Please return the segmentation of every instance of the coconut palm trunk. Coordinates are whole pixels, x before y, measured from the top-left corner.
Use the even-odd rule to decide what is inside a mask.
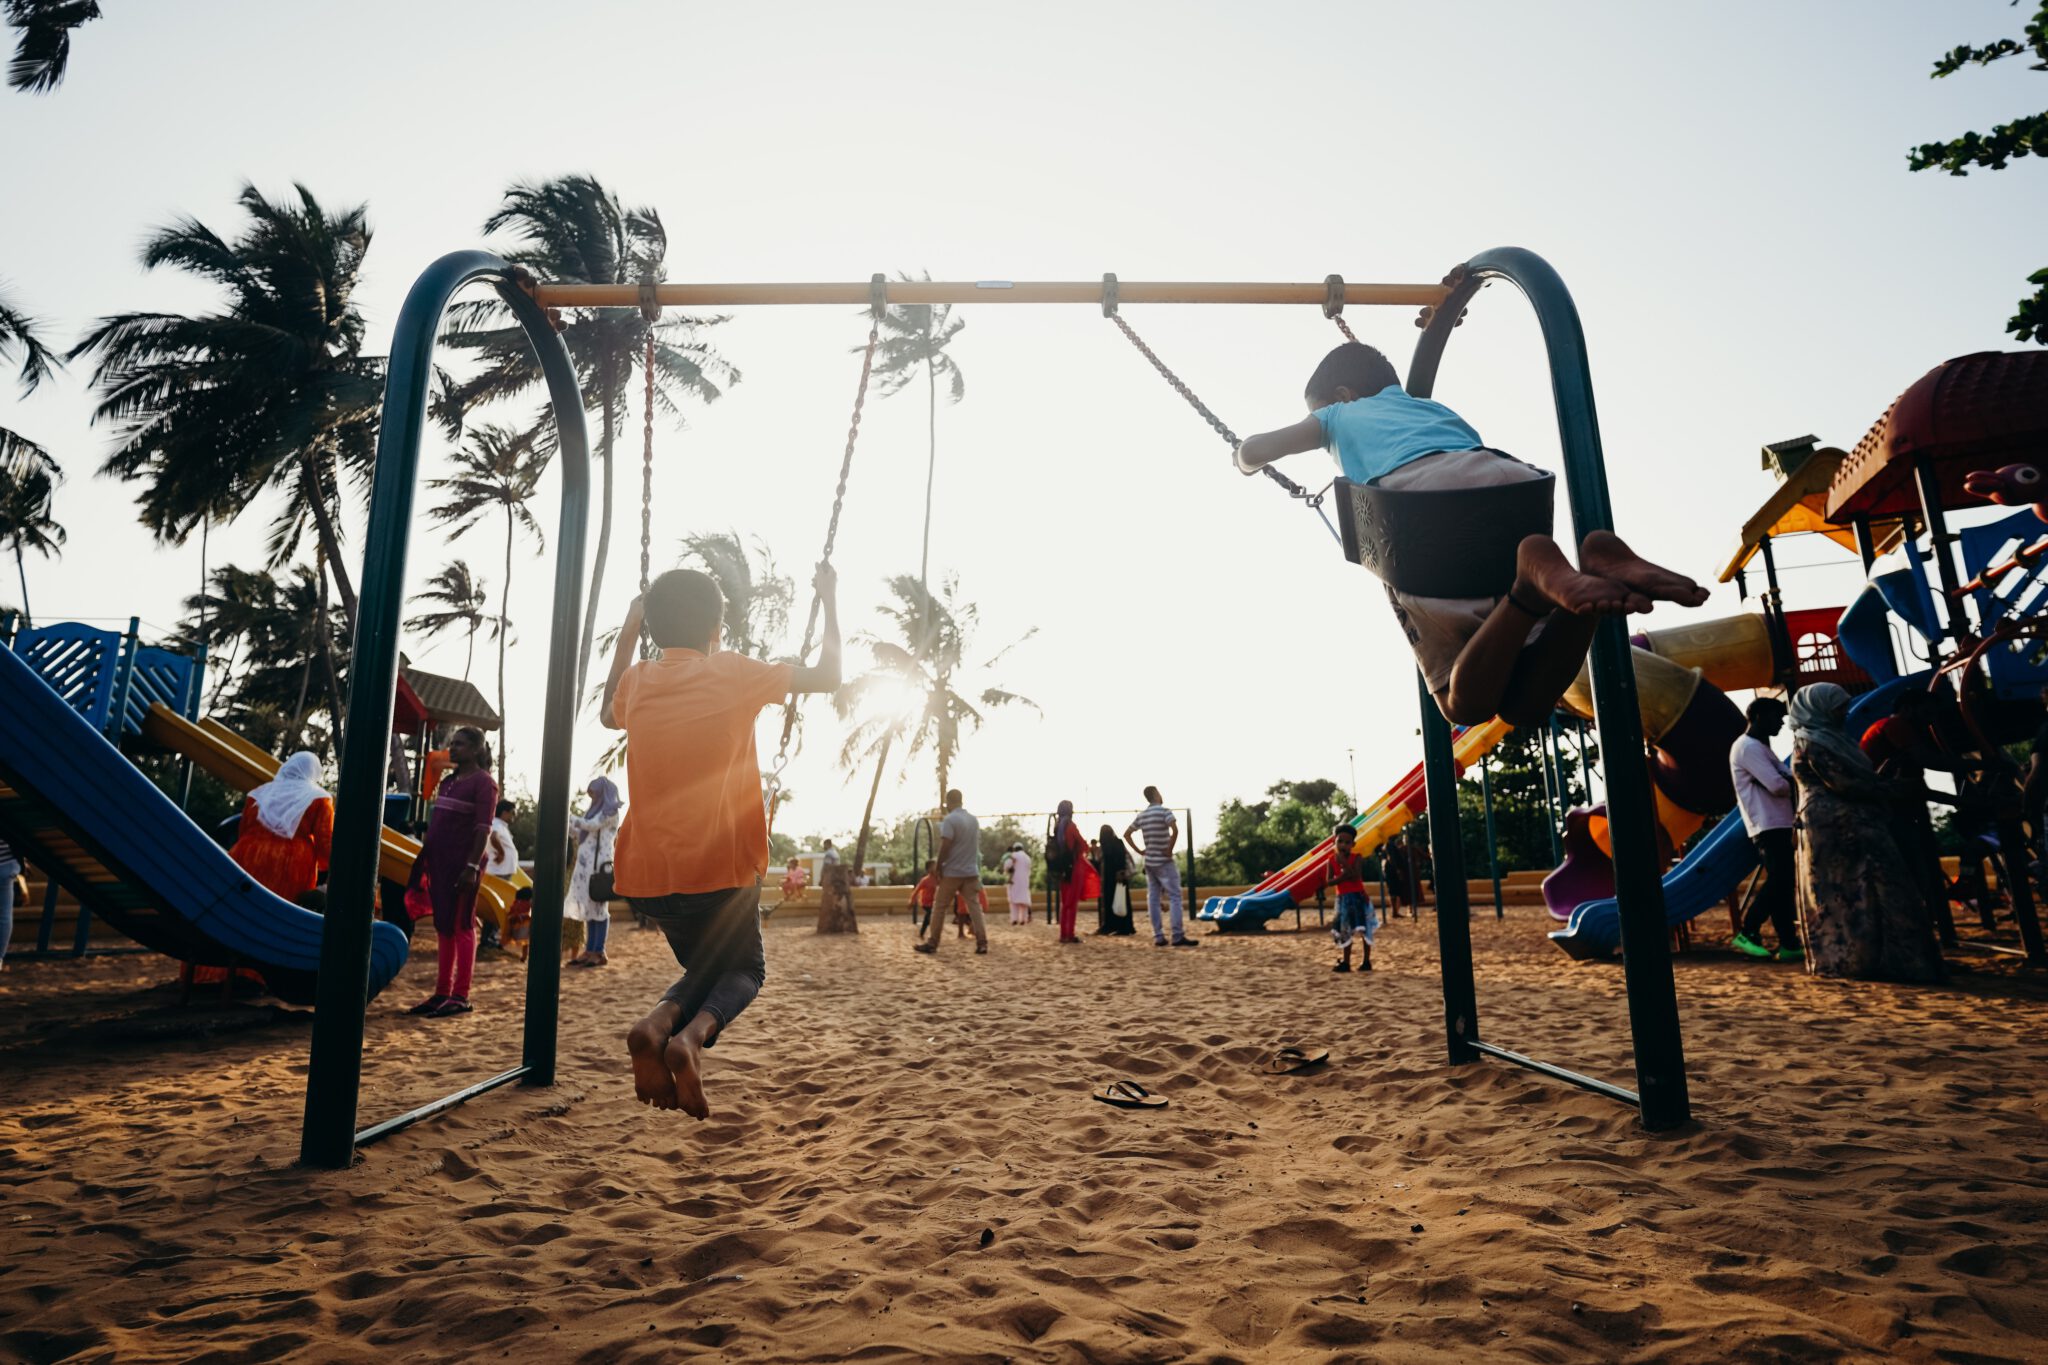
[[[296,750],[308,713],[307,704],[311,678],[312,658],[309,652],[302,663],[297,698],[293,707],[291,724],[280,741],[279,757],[287,757]]]
[[[893,730],[884,735],[857,839],[852,868],[856,877],[863,871],[865,855],[872,831],[872,815],[881,782],[885,772],[895,737]]]
[[[932,517],[936,459],[936,372],[934,360],[927,358],[928,387],[928,459],[927,482],[919,581],[921,586],[928,586],[929,543]]]
[[[315,613],[316,646],[322,662],[331,700],[333,723],[331,737],[335,752],[339,753],[342,734],[346,721],[344,696],[340,687],[327,614],[328,579],[325,553],[316,556],[318,590]]]
[[[607,395],[602,405],[600,453],[602,488],[600,507],[600,526],[594,554],[590,593],[579,651],[577,695],[583,696],[586,686],[603,581],[606,569],[613,517],[615,412],[608,383],[600,390]]]
[[[335,585],[341,600],[345,628],[353,642],[357,609],[357,598],[351,581],[347,573],[338,534],[326,505],[323,482],[312,453],[308,451],[300,455],[304,476],[315,495],[308,501],[325,562],[332,567]]]
[[[13,545],[22,596],[22,620],[24,627],[32,627],[33,621],[25,572],[25,562],[21,539],[16,537]]]
[[[514,533],[513,507],[508,502],[505,506],[505,543],[504,576],[501,588],[501,605],[498,635],[498,706],[500,725],[498,773],[502,779],[509,776],[509,723],[507,719],[505,670],[507,642],[509,631],[509,596],[512,571],[512,556]]]

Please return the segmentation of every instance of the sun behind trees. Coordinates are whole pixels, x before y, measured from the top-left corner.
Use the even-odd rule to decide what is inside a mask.
[[[985,719],[982,708],[1022,705],[1038,710],[1035,701],[986,681],[970,701],[976,673],[992,670],[1009,651],[1038,633],[1035,626],[979,664],[968,659],[980,622],[978,605],[960,598],[957,575],[946,575],[936,596],[910,574],[900,574],[885,581],[891,598],[875,608],[889,627],[888,634],[858,633],[852,640],[871,651],[872,667],[847,682],[832,698],[841,719],[850,722],[838,762],[849,774],[872,760],[875,769],[855,848],[852,873],[860,873],[872,830],[873,808],[894,747],[907,739],[905,759],[931,752],[936,765],[936,790],[941,805],[964,734],[979,728]]]

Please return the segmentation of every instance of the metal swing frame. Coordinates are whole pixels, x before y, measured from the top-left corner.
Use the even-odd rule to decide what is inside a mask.
[[[579,631],[590,491],[588,435],[572,359],[548,316],[556,308],[648,307],[644,286],[535,283],[493,253],[463,250],[438,259],[417,279],[402,307],[390,356],[368,524],[345,739],[300,1155],[307,1165],[341,1169],[358,1147],[506,1084],[551,1085],[555,1079],[564,870],[556,858],[538,863],[520,1065],[358,1133],[357,1129],[383,779],[397,673],[407,555],[436,338],[448,302],[466,284],[494,286],[535,348],[558,425],[563,482],[549,648],[537,837],[541,849],[566,846]],[[1608,792],[1637,1088],[1632,1092],[1481,1040],[1450,731],[1418,676],[1432,850],[1438,871],[1438,913],[1448,1057],[1456,1065],[1486,1056],[1520,1065],[1634,1105],[1647,1129],[1665,1129],[1687,1121],[1690,1112],[1647,771],[1633,762],[1611,765]],[[1497,248],[1475,256],[1438,285],[1313,283],[969,282],[888,282],[887,303],[1086,303],[1113,312],[1114,303],[1318,304],[1341,326],[1343,304],[1420,306],[1422,334],[1409,369],[1408,392],[1431,394],[1442,352],[1474,293],[1493,278],[1512,282],[1527,297],[1541,325],[1563,446],[1566,483],[1577,536],[1614,527],[1581,324],[1564,282],[1543,259],[1521,248]],[[1625,622],[1609,617],[1594,634],[1591,667],[1598,738],[1609,755],[1640,753],[1643,743]],[[661,306],[873,305],[881,285],[867,281],[837,284],[658,284],[650,291]]]

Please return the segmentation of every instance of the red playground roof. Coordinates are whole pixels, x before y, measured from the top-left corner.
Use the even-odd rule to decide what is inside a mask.
[[[1945,361],[1906,389],[1843,462],[1827,492],[1826,517],[1837,524],[1859,515],[1882,517],[1921,510],[1912,471],[1918,455],[1931,455],[1944,509],[1982,506],[1985,500],[1965,491],[1962,480],[1972,471],[1993,470],[2011,463],[2038,463],[2048,473],[2048,350],[2027,352],[1981,352]]]

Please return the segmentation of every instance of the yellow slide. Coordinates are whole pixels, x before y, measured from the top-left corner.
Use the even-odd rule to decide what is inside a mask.
[[[218,722],[208,718],[194,724],[159,703],[152,704],[142,729],[149,740],[186,758],[216,778],[245,793],[275,777],[280,765],[279,760]],[[510,880],[484,875],[479,886],[478,909],[497,921],[501,935],[506,931],[516,890],[532,883],[524,870],[515,872]],[[380,875],[387,880],[406,883],[420,849],[418,841],[387,827],[381,830]]]

